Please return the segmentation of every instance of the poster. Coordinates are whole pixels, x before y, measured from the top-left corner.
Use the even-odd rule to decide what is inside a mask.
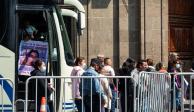
[[[22,40],[19,47],[19,56],[18,67],[18,71],[19,75],[23,75],[30,76],[30,72],[34,70],[34,69],[33,65],[36,60],[38,59],[42,60],[45,64],[47,64],[48,58],[48,42],[40,41],[34,41],[30,40],[28,41],[24,41]]]

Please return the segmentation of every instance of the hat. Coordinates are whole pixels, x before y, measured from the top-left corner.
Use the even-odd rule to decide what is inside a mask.
[[[104,58],[104,55],[103,54],[99,54],[98,53],[97,58]]]

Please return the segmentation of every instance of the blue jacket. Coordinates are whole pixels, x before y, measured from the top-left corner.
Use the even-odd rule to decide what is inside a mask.
[[[93,95],[97,95],[98,93],[98,95],[102,93],[102,91],[100,83],[99,78],[91,78],[93,79],[89,78],[82,78],[84,79],[80,79],[81,81],[80,80],[80,85],[79,87],[81,88],[79,88],[81,96],[83,95],[84,96],[89,95],[90,97],[92,91],[92,94]],[[83,76],[99,76],[99,75],[95,70],[93,67],[89,67],[82,75]],[[92,86],[92,90],[91,89],[91,84]],[[83,90],[83,94],[82,92]]]

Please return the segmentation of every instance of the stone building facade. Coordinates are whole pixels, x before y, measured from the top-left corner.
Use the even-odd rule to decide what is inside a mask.
[[[150,58],[157,62],[162,61],[167,65],[168,60],[169,48],[169,0],[78,0],[84,5],[86,12],[86,18],[87,26],[83,34],[78,42],[79,46],[78,45],[76,51],[77,56],[82,56],[87,58],[88,62],[90,58],[96,57],[99,53],[103,54],[108,57],[112,58],[114,63],[114,67],[117,68],[122,65],[122,64],[129,56],[137,60],[142,59]],[[181,3],[182,0],[177,0]]]

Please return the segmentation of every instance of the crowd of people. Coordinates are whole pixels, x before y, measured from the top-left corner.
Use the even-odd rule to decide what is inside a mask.
[[[123,63],[121,68],[115,72],[112,66],[112,62],[111,58],[105,57],[103,55],[99,55],[95,58],[91,59],[89,67],[86,67],[85,58],[81,57],[76,58],[75,65],[71,74],[71,76],[113,76],[117,75],[122,76],[130,76],[134,78],[134,82],[130,78],[126,80],[121,78],[115,81],[113,78],[96,78],[88,79],[72,79],[72,89],[73,97],[75,100],[76,105],[79,112],[91,112],[100,112],[100,110],[103,112],[115,112],[117,104],[118,102],[120,106],[121,112],[132,112],[134,108],[134,104],[133,100],[134,96],[134,84],[135,82],[137,86],[139,78],[139,73],[143,71],[150,72],[156,72],[165,73],[170,72],[172,78],[175,77],[175,82],[172,81],[172,85],[176,84],[176,106],[177,110],[180,109],[180,105],[181,100],[180,91],[181,86],[180,85],[180,76],[175,74],[182,71],[183,63],[179,60],[176,54],[172,53],[169,57],[168,67],[165,67],[163,63],[159,62],[155,64],[152,59],[148,59],[136,61],[130,57]],[[188,85],[187,79],[184,79],[185,87],[185,99],[186,97],[186,92]],[[120,102],[116,99],[120,96]],[[83,99],[84,104],[81,103]],[[82,107],[82,104],[84,106],[84,110]],[[190,70],[192,71],[194,69],[194,68]]]
[[[115,112],[118,105],[116,104],[120,104],[120,108],[122,112],[132,112],[134,108],[134,104],[133,100],[134,96],[134,92],[133,91],[135,87],[134,84],[138,85],[139,73],[143,71],[150,72],[158,72],[165,73],[169,72],[172,73],[171,77],[172,81],[172,85],[176,85],[176,108],[180,110],[181,100],[181,94],[180,90],[181,86],[181,77],[175,74],[178,72],[182,72],[183,64],[178,58],[177,54],[172,53],[169,57],[168,67],[165,67],[163,63],[161,62],[154,64],[153,60],[149,58],[144,60],[137,61],[131,58],[126,59],[121,68],[120,68],[115,72],[112,66],[112,62],[111,58],[107,57],[106,58],[103,54],[99,54],[96,58],[91,59],[89,67],[87,66],[84,57],[77,57],[74,64],[75,64],[71,73],[71,76],[78,76],[76,77],[85,76],[116,76],[116,75],[121,76],[130,76],[134,79],[123,79],[121,78],[117,80],[113,78],[97,78],[87,79],[72,78],[72,95],[77,108],[79,112],[83,112],[81,111],[88,112]],[[20,64],[23,65],[33,66],[34,70],[29,74],[32,76],[44,76],[45,69],[45,65],[43,61],[38,59],[39,55],[37,50],[32,49],[26,56]],[[34,35],[38,31],[27,22],[26,23],[27,28],[23,32],[23,40],[27,41],[32,40],[36,40]],[[184,78],[185,87],[185,91],[184,96],[187,97],[186,91],[188,86],[188,82]],[[43,92],[40,92],[39,94],[38,102],[40,102]],[[53,89],[47,85],[49,95]],[[191,72],[194,72],[194,64],[192,64]],[[43,80],[39,80],[40,85],[44,83]],[[116,99],[120,96],[120,102]],[[175,82],[173,82],[173,78],[175,78]],[[34,96],[33,94],[29,96]],[[46,89],[39,89],[44,90]]]
[[[100,77],[107,76],[116,76],[116,74],[120,76],[129,76],[133,77],[134,82],[130,78],[126,80],[121,78],[118,81],[113,78],[99,78],[101,79],[96,78],[88,79],[72,79],[72,95],[74,99],[77,108],[79,112],[82,112],[84,109],[84,112],[99,112],[101,109],[101,112],[115,112],[117,104],[119,103],[121,108],[122,112],[129,112],[133,111],[134,104],[133,102],[134,94],[133,90],[135,89],[134,84],[138,84],[139,77],[139,73],[143,71],[150,72],[158,72],[165,73],[169,72],[173,74],[170,76],[172,80],[172,85],[176,85],[176,108],[180,110],[181,100],[181,94],[180,90],[181,86],[181,77],[175,74],[179,72],[182,72],[183,64],[175,53],[171,53],[169,57],[168,67],[165,67],[163,63],[161,62],[154,64],[153,60],[149,58],[144,60],[137,61],[129,57],[115,73],[115,71],[112,66],[112,62],[111,58],[107,57],[106,58],[103,54],[99,54],[96,58],[91,59],[89,67],[87,67],[84,57],[77,57],[74,64],[75,64],[72,71],[71,76],[102,76]],[[26,55],[24,59],[19,63],[22,65],[33,66],[34,70],[29,74],[32,76],[44,76],[45,69],[45,65],[43,61],[38,59],[39,55],[38,51],[32,49]],[[31,25],[28,21],[26,21],[24,30],[20,33],[23,35],[22,38],[25,42],[31,40],[37,40],[35,35],[37,34],[36,28]],[[184,77],[185,91],[184,96],[187,97],[187,93],[188,82]],[[191,72],[194,72],[194,64],[192,64]],[[117,102],[118,94],[120,97],[120,102]],[[48,88],[48,91],[52,89],[54,88]],[[40,96],[39,101],[40,103],[41,98]],[[40,85],[42,82],[40,79]],[[81,107],[84,105],[85,108]],[[44,95],[39,95],[42,96]]]
[[[75,101],[75,103],[79,112],[82,112],[83,108],[82,107],[82,100],[83,100],[85,108],[84,107],[85,112],[95,112],[99,112],[100,110],[103,112],[109,112],[107,111],[115,112],[116,100],[116,92],[117,90],[115,85],[113,79],[101,78],[100,80],[96,78],[92,78],[92,82],[91,83],[91,79],[72,79],[72,89],[73,97]],[[112,67],[112,60],[109,58],[104,58],[104,56],[102,55],[98,55],[98,57],[96,58],[91,59],[91,61],[90,66],[86,68],[85,58],[81,57],[76,58],[75,63],[75,65],[72,71],[71,76],[115,76],[115,73]],[[91,99],[92,97],[92,101],[91,103]],[[92,91],[91,89],[92,87]]]

